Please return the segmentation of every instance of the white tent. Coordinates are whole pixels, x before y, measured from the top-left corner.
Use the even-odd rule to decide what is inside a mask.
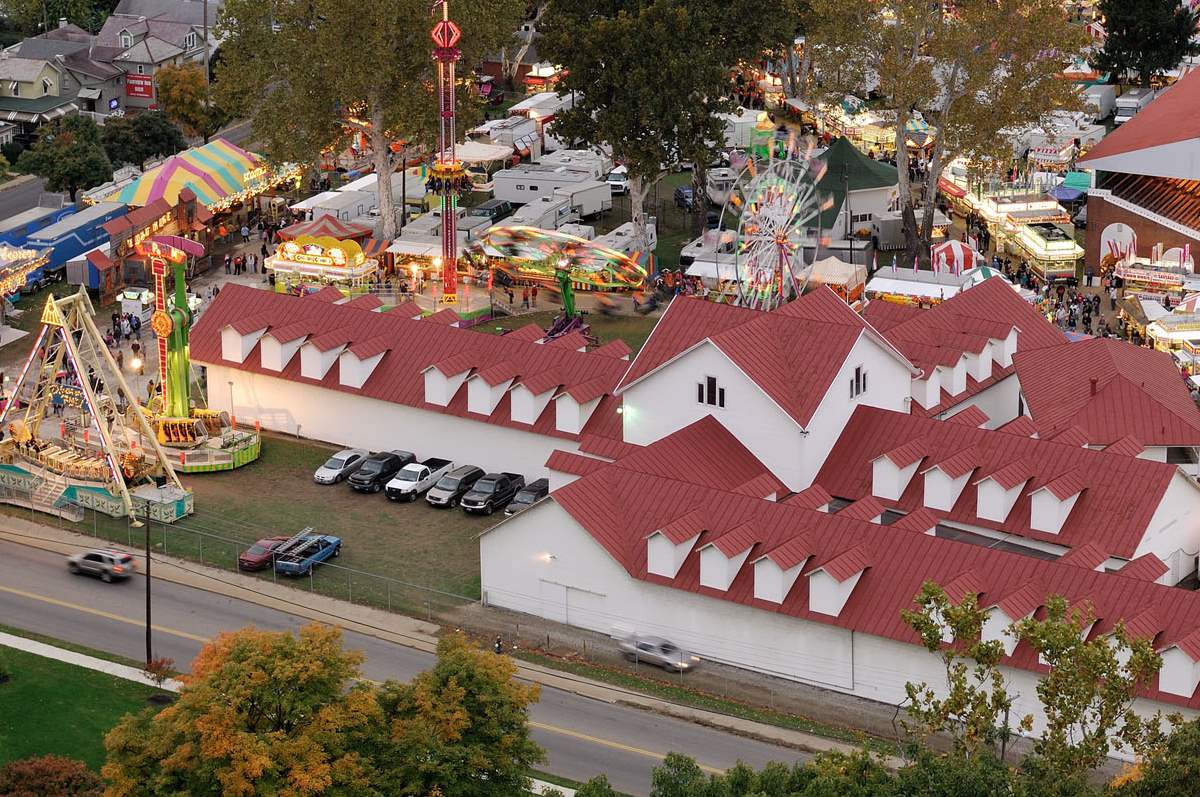
[[[807,270],[807,276],[809,284],[814,286],[818,284],[837,285],[849,287],[855,285],[866,284],[866,266],[844,262],[837,257],[831,256],[822,260],[816,261]]]
[[[290,210],[307,210],[316,206],[332,198],[339,196],[339,191],[326,191],[300,201],[290,206]]]
[[[473,141],[469,141],[455,145],[455,156],[460,162],[468,164],[486,163],[496,161],[505,160],[513,155],[512,148],[504,146]]]

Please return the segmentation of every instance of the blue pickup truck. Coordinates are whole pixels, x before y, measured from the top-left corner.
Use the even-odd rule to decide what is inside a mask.
[[[284,549],[276,552],[274,565],[275,573],[296,576],[309,574],[315,566],[331,558],[339,556],[342,543],[341,539],[335,536],[314,534],[302,536]]]

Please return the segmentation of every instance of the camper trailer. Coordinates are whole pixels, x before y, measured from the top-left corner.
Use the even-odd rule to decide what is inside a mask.
[[[633,255],[642,251],[653,251],[657,244],[656,219],[652,216],[647,218],[647,241],[645,247],[637,247],[634,243],[634,225],[632,221],[621,225],[612,231],[595,239],[597,244],[627,255]]]
[[[580,218],[588,218],[599,214],[612,208],[612,199],[611,188],[607,182],[593,180],[575,185],[556,188],[554,192],[556,196],[567,198],[574,214]]]
[[[723,207],[727,201],[738,177],[738,172],[731,168],[725,167],[720,167],[709,170],[706,175],[706,192],[709,199],[714,206]]]
[[[549,230],[559,229],[562,225],[579,220],[572,209],[570,199],[566,197],[556,195],[551,197],[541,197],[520,207],[504,221],[504,226],[526,226]]]
[[[755,127],[757,123],[757,112],[746,108],[741,108],[731,113],[720,113],[716,116],[724,122],[724,147],[747,149],[751,146]]]
[[[543,156],[536,162],[540,165],[551,167],[560,167],[588,172],[593,180],[603,180],[613,167],[613,162],[611,157],[589,150],[577,149],[562,149]]]
[[[572,189],[593,179],[588,171],[532,164],[519,164],[518,166],[496,172],[493,178],[494,183],[493,198],[506,200],[516,204],[524,204],[541,197],[553,197],[557,188]]]
[[[1083,93],[1085,106],[1090,106],[1091,120],[1097,124],[1108,118],[1114,112],[1116,101],[1116,87],[1112,85],[1100,84],[1089,86]]]
[[[1130,119],[1152,102],[1156,94],[1153,89],[1135,86],[1116,98],[1114,123],[1119,125]]]
[[[522,116],[510,116],[503,119],[489,121],[471,131],[471,137],[476,140],[512,148],[515,153],[535,159],[541,156],[541,134],[538,123],[532,119]]]

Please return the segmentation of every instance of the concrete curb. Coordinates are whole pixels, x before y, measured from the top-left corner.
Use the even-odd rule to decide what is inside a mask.
[[[182,687],[182,683],[176,679],[166,679],[161,686],[142,671],[130,666],[124,665],[57,647],[22,637],[0,632],[0,645],[92,670],[102,672],[115,677],[172,692],[178,693]]]
[[[37,176],[25,174],[17,177],[0,184],[0,193],[17,187],[36,180]]]
[[[300,616],[432,654],[435,650],[440,627],[412,618],[317,595],[307,595],[289,586],[277,585],[239,574],[155,554],[153,577]],[[539,665],[516,660],[517,678],[610,704],[620,704],[670,716],[758,740],[811,752],[839,751],[848,753],[859,748],[855,745],[799,731],[678,704]],[[3,516],[5,523],[0,539],[65,555],[85,548],[106,546],[124,550],[141,559],[141,551],[13,516]]]

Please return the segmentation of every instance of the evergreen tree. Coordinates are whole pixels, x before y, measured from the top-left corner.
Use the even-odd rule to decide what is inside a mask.
[[[1117,82],[1128,72],[1135,74],[1141,86],[1149,86],[1153,76],[1173,69],[1187,56],[1200,54],[1200,40],[1195,38],[1198,21],[1197,12],[1177,0],[1101,0],[1098,9],[1103,18],[1107,36],[1102,49],[1097,52],[1092,62],[1097,69],[1110,72]]]

